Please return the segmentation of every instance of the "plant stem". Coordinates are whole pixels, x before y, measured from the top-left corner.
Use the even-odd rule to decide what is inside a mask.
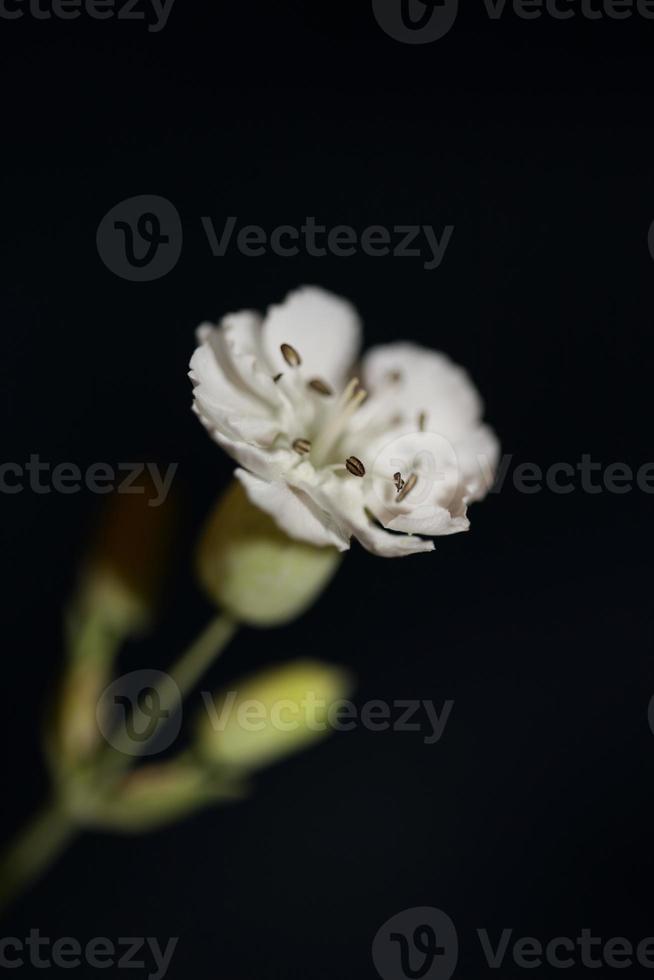
[[[182,699],[189,693],[212,664],[215,659],[222,653],[235,634],[238,628],[238,623],[226,614],[220,614],[211,621],[208,626],[182,655],[171,669],[169,673],[178,686]]]
[[[0,915],[13,900],[32,882],[51,865],[76,833],[76,829],[70,817],[62,807],[52,803],[38,813],[22,831],[17,835],[0,863]]]
[[[233,637],[239,624],[226,614],[220,614],[213,619],[205,629],[167,672],[166,679],[157,689],[159,710],[161,714],[177,707],[195,686]],[[115,762],[114,771],[124,769],[148,748],[153,737],[137,744],[130,735],[126,724],[114,736],[112,740],[113,755]],[[119,764],[122,755],[124,764]]]
[[[51,802],[20,832],[0,859],[0,915],[10,903],[52,864],[82,827],[65,804],[65,785],[62,789],[63,802]],[[163,685],[160,704],[164,710],[174,707],[178,690],[182,700],[190,692],[213,662],[229,643],[239,625],[227,615],[217,615],[167,672],[174,684]],[[103,768],[101,763],[98,769],[98,786],[91,791],[89,801],[92,808],[104,793],[110,792],[117,779],[137,761],[139,754],[124,728],[114,740],[111,765]],[[140,744],[143,749],[148,745],[147,741]],[[97,789],[101,794],[97,800]]]

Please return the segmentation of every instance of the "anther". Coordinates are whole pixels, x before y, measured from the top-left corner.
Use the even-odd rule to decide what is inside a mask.
[[[283,373],[280,373],[273,377],[273,379],[274,383],[278,383],[281,378],[283,377]]]
[[[411,475],[398,493],[396,500],[398,502],[402,502],[414,488],[419,480],[415,474],[411,474]]]
[[[311,450],[311,442],[306,439],[301,438],[295,440],[293,444],[293,449],[300,455],[304,455],[308,454]]]
[[[400,493],[404,487],[405,483],[400,472],[396,472],[393,477],[395,484],[397,492]]]
[[[364,477],[366,473],[365,466],[357,457],[351,456],[346,460],[345,465],[349,473],[360,478]]]
[[[308,381],[308,387],[320,394],[324,396],[329,396],[333,395],[333,391],[326,382],[318,378]]]
[[[298,367],[302,362],[299,354],[292,346],[284,342],[281,346],[281,352],[286,362],[292,367]]]
[[[427,420],[427,413],[423,411],[419,414],[418,419],[418,426],[420,432],[424,432],[426,428]]]

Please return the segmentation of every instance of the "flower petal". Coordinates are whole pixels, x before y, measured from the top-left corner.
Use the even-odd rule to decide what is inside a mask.
[[[499,442],[493,430],[486,425],[482,425],[456,444],[456,449],[462,485],[465,489],[466,503],[482,500],[490,490],[493,484],[500,454],[500,447]]]
[[[361,523],[353,532],[359,542],[370,552],[378,556],[388,558],[403,557],[415,554],[432,552],[435,547],[432,540],[422,538],[416,535],[402,534],[396,534],[389,532],[370,521],[365,524]]]
[[[467,531],[470,525],[465,513],[465,507],[459,516],[455,516],[446,508],[435,505],[428,509],[423,508],[418,516],[413,512],[401,514],[388,521],[385,525],[389,530],[400,531],[408,535],[447,536]]]
[[[411,534],[445,535],[467,530],[469,526],[461,493],[462,481],[456,450],[449,441],[432,432],[413,432],[394,439],[387,443],[377,455],[371,470],[366,499],[367,507],[386,528]]]
[[[217,357],[235,381],[239,382],[265,401],[277,407],[279,401],[279,396],[262,347],[262,318],[260,314],[248,310],[229,314],[222,319],[220,327],[216,329],[210,339]]]
[[[318,377],[337,389],[341,387],[358,353],[361,337],[360,319],[353,306],[345,300],[316,287],[305,287],[290,294],[281,305],[271,307],[262,327],[262,343],[273,373],[288,371],[289,367],[281,352],[281,344],[287,344],[294,348],[300,356],[304,375],[308,378]]]
[[[251,352],[254,335],[259,328],[254,315],[248,313],[228,318],[227,326],[216,328],[204,323],[196,332],[201,343],[191,358],[189,374],[194,384],[194,407],[208,428],[223,432],[228,438],[270,445],[281,431],[284,403],[276,392],[274,383]],[[271,404],[272,399],[277,399],[277,407]]]
[[[401,342],[372,348],[364,357],[362,371],[364,385],[375,399],[382,399],[385,412],[391,405],[395,414],[413,428],[422,428],[434,431],[451,440],[459,438],[476,425],[482,414],[483,408],[480,396],[466,372],[443,354],[411,343]]]
[[[433,542],[421,538],[415,535],[395,534],[385,530],[374,522],[367,513],[365,503],[366,490],[363,480],[333,476],[330,480],[313,489],[313,493],[318,502],[330,510],[336,520],[370,552],[382,557],[397,557],[434,550]]]
[[[198,406],[194,404],[193,409],[209,432],[212,438],[234,459],[241,465],[263,479],[272,480],[278,479],[292,466],[296,456],[292,451],[283,449],[276,450],[263,448],[244,441],[236,436],[229,437],[224,430],[215,427],[210,420],[203,416]]]
[[[342,552],[349,549],[349,539],[343,535],[328,513],[319,507],[306,492],[291,487],[283,481],[267,482],[242,469],[236,469],[235,475],[243,485],[251,502],[273,517],[280,528],[293,538],[305,541],[319,547],[333,546]]]

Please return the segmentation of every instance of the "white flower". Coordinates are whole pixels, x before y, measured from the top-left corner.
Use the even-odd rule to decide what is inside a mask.
[[[389,557],[433,550],[433,542],[418,535],[446,535],[469,529],[466,505],[485,496],[497,462],[498,444],[493,432],[481,423],[481,400],[466,373],[441,354],[404,341],[374,348],[363,357],[357,378],[351,372],[359,351],[361,330],[358,314],[348,302],[314,287],[304,287],[270,310],[265,318],[249,310],[225,316],[220,326],[201,325],[190,368],[194,389],[194,410],[218,443],[241,465],[235,472],[253,503],[272,516],[287,535],[313,544],[347,550],[353,535],[372,553]]]

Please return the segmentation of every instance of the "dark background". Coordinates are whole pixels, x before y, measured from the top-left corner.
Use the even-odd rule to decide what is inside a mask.
[[[368,345],[402,337],[444,350],[473,373],[505,452],[518,462],[624,461],[635,467],[652,459],[652,262],[646,238],[654,213],[651,92],[654,21],[521,21],[510,12],[491,23],[479,4],[466,6],[448,37],[423,47],[398,44],[379,29],[369,4],[177,2],[165,30],[153,35],[142,22],[0,20],[2,103],[2,458],[24,464],[32,452],[49,462],[176,461],[184,528],[157,634],[125,652],[123,668],[164,667],[211,614],[190,576],[194,537],[233,468],[191,415],[187,367],[197,322],[240,307],[265,307],[299,284],[312,281],[349,297],[363,313]],[[301,980],[373,978],[370,943],[385,919],[409,906],[436,905],[455,919],[463,949],[457,976],[486,976],[474,930],[513,927],[517,936],[625,936],[635,942],[654,933],[651,899],[653,740],[646,717],[652,681],[651,495],[517,493],[508,478],[502,490],[472,510],[472,532],[438,541],[435,554],[397,561],[374,558],[355,545],[331,589],[307,616],[277,633],[242,632],[209,679],[211,686],[271,660],[312,655],[353,667],[359,679],[358,698],[455,700],[443,741],[424,746],[422,734],[344,733],[261,776],[253,799],[141,838],[86,835],[3,921],[1,935],[96,936],[180,936],[169,977]],[[2,541],[2,832],[8,837],[28,816],[47,792],[39,746],[39,717],[61,658],[60,616],[102,499],[89,494],[40,496],[28,491],[0,498]],[[301,224],[308,214],[328,225],[454,224],[454,235],[441,268],[425,272],[419,259],[274,257],[211,256],[199,216],[263,225]],[[94,241],[99,220],[119,201],[138,194],[160,194],[176,204],[185,227],[183,256],[171,274],[153,283],[124,282],[102,265]],[[508,963],[501,976],[523,975]]]

